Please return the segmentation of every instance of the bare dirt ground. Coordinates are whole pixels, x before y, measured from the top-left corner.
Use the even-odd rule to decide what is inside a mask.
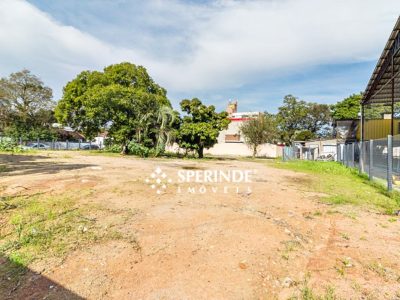
[[[202,161],[166,159],[141,159],[126,157],[91,156],[73,152],[53,152],[43,156],[2,156],[2,160],[14,171],[0,174],[0,191],[5,195],[14,195],[22,191],[52,193],[90,189],[79,201],[83,205],[89,203],[103,206],[109,209],[109,215],[98,217],[105,225],[110,218],[119,217],[118,212],[128,210],[132,213],[124,222],[124,229],[135,237],[138,247],[133,247],[130,243],[119,240],[97,243],[70,253],[60,262],[47,262],[39,277],[36,270],[43,267],[40,262],[32,263],[32,277],[10,293],[10,298],[43,298],[64,299],[75,298],[104,299],[276,299],[301,298],[308,286],[315,294],[326,295],[326,289],[333,288],[336,296],[345,299],[400,299],[400,221],[389,223],[388,217],[362,208],[326,205],[317,200],[323,196],[306,190],[307,175],[271,168],[263,161],[213,160]],[[177,171],[182,169],[205,170],[251,169],[256,171],[250,184],[252,192],[242,191],[224,193],[219,190],[215,193],[209,190],[204,194],[185,192],[177,192]],[[159,196],[144,180],[159,166],[173,181]]]

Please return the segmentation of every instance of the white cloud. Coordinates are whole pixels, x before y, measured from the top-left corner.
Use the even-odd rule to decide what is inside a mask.
[[[24,1],[16,0],[1,0],[0,5],[0,40],[3,41],[0,50],[0,57],[2,57],[0,64],[1,75],[5,75],[23,68],[27,68],[40,75],[45,81],[57,86],[64,84],[82,70],[95,68],[100,69],[105,65],[127,59],[133,60],[138,56],[134,50],[115,47],[100,40],[73,27],[60,24],[49,16]]]
[[[155,1],[147,2],[145,11],[139,16],[142,23],[148,20],[153,32],[143,30],[143,37],[139,37],[130,45],[106,42],[93,32],[89,33],[71,26],[65,26],[27,2],[20,0],[1,0],[0,5],[0,39],[2,43],[0,50],[0,76],[25,67],[40,75],[45,81],[55,88],[58,97],[62,86],[83,69],[100,69],[106,65],[126,60],[146,66],[155,80],[171,91],[180,92],[214,90],[237,87],[250,83],[259,76],[278,77],[289,72],[322,64],[348,63],[376,59],[383,47],[400,10],[400,1],[396,0],[317,0],[221,1],[205,4],[190,4],[178,1]],[[166,49],[177,51],[166,55],[160,55]],[[140,35],[140,28],[131,28],[134,33]],[[118,26],[114,25],[116,35]],[[125,27],[124,34],[129,34]]]

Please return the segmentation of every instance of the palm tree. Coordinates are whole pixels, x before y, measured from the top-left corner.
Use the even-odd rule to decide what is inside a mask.
[[[174,139],[175,139],[176,133],[175,129],[172,127],[178,117],[177,113],[169,106],[161,106],[158,111],[157,122],[158,128],[156,148],[156,155],[158,155],[165,150],[165,146],[173,143]]]
[[[141,143],[142,141],[142,136],[146,137],[150,128],[152,124],[154,113],[152,112],[148,112],[139,117],[138,126],[136,130],[136,138],[138,143]]]

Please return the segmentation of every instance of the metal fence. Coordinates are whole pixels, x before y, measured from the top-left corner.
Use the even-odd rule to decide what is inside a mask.
[[[366,173],[370,180],[377,179],[385,181],[389,191],[393,189],[393,185],[400,185],[400,135],[390,136],[385,138],[360,142],[338,143],[335,156],[330,160],[334,160],[350,168],[357,168],[361,174]],[[283,148],[283,161],[298,159],[313,160],[320,160],[313,154],[311,148],[309,153],[305,153],[304,147],[302,148],[294,146],[287,146]]]
[[[284,146],[282,150],[283,150],[282,154],[282,158],[284,162],[285,161],[297,159],[299,158],[298,155],[298,150],[296,146]]]
[[[386,181],[386,184],[389,191],[393,189],[393,184],[400,183],[400,135],[392,136],[389,135],[387,138],[378,139],[361,142],[347,143],[348,144],[342,143],[337,145],[337,161],[349,167],[358,168],[360,173],[364,173],[367,174],[370,180],[379,179]]]
[[[301,146],[297,145],[292,145],[294,146],[284,146],[282,156],[284,161],[292,160],[296,159],[307,160],[322,160],[322,158],[326,159],[327,160],[334,160],[336,154],[332,153],[323,153],[320,155],[318,155],[318,148]]]
[[[26,140],[18,139],[17,144],[22,147],[27,149],[44,150],[88,150],[103,149],[104,145],[101,143],[88,142],[80,141],[73,141],[64,140],[66,141],[50,140],[52,141],[39,139],[33,140]],[[0,141],[7,141],[13,139],[6,137],[0,137]]]

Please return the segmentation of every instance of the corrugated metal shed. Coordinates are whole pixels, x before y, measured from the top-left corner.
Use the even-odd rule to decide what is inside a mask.
[[[390,104],[394,99],[394,103],[400,101],[400,82],[399,78],[400,62],[400,57],[399,53],[400,47],[400,17],[399,17],[382,53],[366,88],[362,101],[363,104],[368,104],[383,103]]]

